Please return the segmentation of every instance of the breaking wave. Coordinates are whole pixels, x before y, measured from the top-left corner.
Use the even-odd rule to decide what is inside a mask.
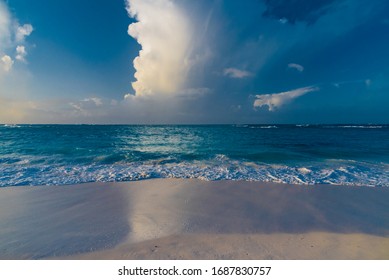
[[[244,162],[231,160],[222,155],[218,155],[212,162],[204,162],[198,161],[177,163],[169,159],[139,163],[113,164],[65,165],[30,165],[28,160],[21,161],[17,164],[13,164],[5,167],[0,176],[0,186],[14,186],[29,185],[33,186],[44,185],[62,185],[92,182],[112,182],[133,181],[157,178],[192,178],[209,181],[222,180],[252,181],[310,185],[321,184],[358,186],[370,186],[389,187],[389,166],[385,164],[373,164],[353,162],[332,162],[326,165],[318,166],[297,166],[293,167],[284,165],[257,164],[252,162]]]

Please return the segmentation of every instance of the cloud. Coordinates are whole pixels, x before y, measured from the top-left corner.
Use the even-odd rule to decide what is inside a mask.
[[[91,97],[93,98],[87,98],[82,101],[85,102],[92,102],[98,107],[102,105],[103,105],[102,99],[95,97]]]
[[[80,115],[87,116],[92,116],[97,107],[100,107],[104,105],[103,99],[95,97],[89,97],[91,98],[86,98],[82,100],[69,102],[68,105],[73,108],[73,113]]]
[[[302,72],[304,71],[304,67],[301,65],[294,63],[290,63],[289,65],[288,63],[288,68],[298,70],[296,71]]]
[[[1,65],[0,70],[1,70],[5,72],[9,72],[11,69],[14,63],[14,62],[10,56],[6,55],[5,55],[1,58],[0,63],[0,67]]]
[[[31,24],[25,24],[21,26],[16,19],[12,17],[6,4],[6,3],[0,0],[0,68],[1,72],[10,72],[14,64],[14,59],[18,61],[26,62],[25,58],[27,54],[26,49],[24,45],[18,45],[25,41],[25,37],[30,35],[33,31],[33,28]],[[14,51],[16,47],[16,54],[14,58],[12,58],[10,53]]]
[[[118,104],[116,100],[110,99],[104,99],[96,97],[89,97],[79,100],[72,100],[67,103],[68,107],[71,111],[71,114],[76,117],[81,117],[94,118],[94,117],[106,115],[112,108]],[[63,113],[66,114],[67,112],[66,107]]]
[[[16,54],[15,59],[18,60],[22,62],[26,62],[26,61],[25,57],[27,56],[27,52],[26,51],[25,46],[17,46],[16,49]]]
[[[319,89],[318,87],[314,87],[310,86],[312,87],[306,87],[293,90],[285,92],[271,94],[257,95],[256,94],[256,99],[254,103],[254,107],[260,107],[267,106],[269,110],[270,111],[274,111],[279,108],[286,104],[290,103],[290,102],[299,97],[311,92],[318,91]]]
[[[26,37],[30,35],[33,31],[33,26],[30,24],[25,24],[22,26],[18,26],[16,30],[15,37],[16,42],[23,42],[25,38]]]
[[[136,81],[131,84],[133,88],[136,96],[172,96],[185,87],[185,82],[190,66],[191,30],[191,23],[189,19],[175,2],[171,0],[126,0],[128,14],[138,21],[128,26],[128,34],[135,39],[142,46],[138,56],[134,59],[135,77]]]
[[[69,105],[74,109],[74,113],[79,113],[83,115],[88,115],[87,111],[85,110],[84,109],[81,104],[77,104],[77,103],[70,102]]]
[[[248,71],[242,70],[235,68],[225,68],[223,72],[224,76],[226,76],[232,78],[240,79],[245,78],[253,75],[249,72]]]

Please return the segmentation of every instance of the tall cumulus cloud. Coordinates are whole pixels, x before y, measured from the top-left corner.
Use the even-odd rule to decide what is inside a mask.
[[[191,23],[188,17],[175,1],[171,0],[126,0],[128,15],[138,21],[129,25],[128,30],[128,34],[135,39],[142,46],[138,56],[134,59],[135,77],[136,81],[131,84],[137,97],[164,96],[171,96],[176,94],[185,87],[185,82],[190,68],[191,28]],[[130,94],[125,97],[132,97]]]

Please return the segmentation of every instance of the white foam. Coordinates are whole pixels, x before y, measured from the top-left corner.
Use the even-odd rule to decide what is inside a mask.
[[[248,128],[255,129],[276,129],[279,127],[275,126],[271,125],[273,126],[251,126]]]
[[[20,128],[21,126],[14,124],[5,124],[2,126],[6,127],[11,128]]]
[[[369,129],[380,129],[384,127],[385,126],[377,125],[344,125],[342,126],[323,126],[326,128],[352,128]]]
[[[298,171],[303,174],[308,174],[312,172],[310,169],[303,167],[302,168],[298,168]]]
[[[317,166],[295,167],[279,165],[269,165],[231,160],[221,155],[209,162],[199,161],[161,164],[153,163],[141,163],[106,165],[98,164],[69,166],[51,165],[4,165],[0,174],[0,186],[33,185],[56,185],[73,184],[98,181],[103,182],[143,180],[153,178],[193,178],[210,181],[215,180],[232,180],[255,181],[310,185],[319,184],[351,185],[358,186],[378,186],[389,187],[389,170],[388,165],[357,164],[353,163],[348,165],[342,162],[336,163],[332,162],[331,167],[325,166]]]

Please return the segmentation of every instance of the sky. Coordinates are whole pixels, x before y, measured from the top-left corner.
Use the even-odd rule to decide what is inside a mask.
[[[0,123],[156,124],[289,123],[389,123],[389,2],[385,0],[204,0],[58,0],[0,0]]]

